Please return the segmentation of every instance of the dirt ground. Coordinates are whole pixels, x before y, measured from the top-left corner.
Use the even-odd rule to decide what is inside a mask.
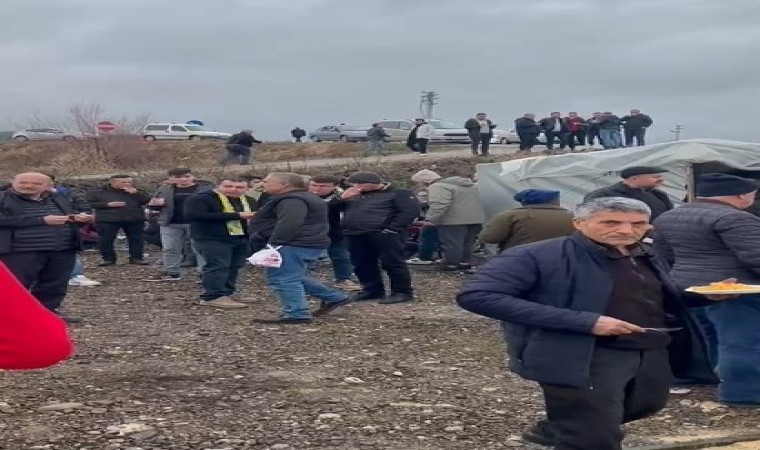
[[[68,312],[85,317],[86,323],[73,329],[79,352],[74,359],[50,370],[0,374],[0,449],[109,450],[221,450],[258,449],[319,450],[388,449],[409,450],[538,448],[521,442],[519,432],[541,417],[541,399],[535,386],[504,371],[503,348],[496,324],[459,310],[453,300],[463,276],[436,273],[427,268],[415,269],[414,277],[418,302],[406,305],[355,304],[307,326],[265,326],[251,323],[251,318],[276,316],[278,305],[263,283],[259,269],[248,267],[242,279],[242,294],[257,301],[247,310],[222,312],[198,306],[194,275],[179,283],[148,283],[140,280],[151,273],[149,268],[121,265],[104,269],[90,268],[87,275],[106,283],[100,287],[70,289]],[[668,409],[654,418],[629,427],[630,444],[657,443],[660,436],[683,436],[709,429],[758,431],[757,414],[724,408],[712,403],[712,388],[673,397]],[[88,265],[93,267],[94,255],[87,254]]]

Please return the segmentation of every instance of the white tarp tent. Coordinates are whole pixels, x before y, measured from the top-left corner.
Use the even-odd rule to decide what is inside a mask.
[[[525,189],[542,189],[557,190],[561,192],[561,203],[567,207],[573,207],[582,201],[584,195],[595,189],[608,186],[620,181],[619,172],[624,168],[632,166],[656,166],[668,169],[664,189],[677,203],[684,198],[691,171],[695,164],[705,164],[714,163],[725,168],[750,171],[760,171],[760,144],[721,140],[701,139],[658,144],[640,147],[550,156],[539,156],[495,163],[477,165],[478,183],[481,200],[489,218],[501,211],[519,206],[513,199],[514,194]]]

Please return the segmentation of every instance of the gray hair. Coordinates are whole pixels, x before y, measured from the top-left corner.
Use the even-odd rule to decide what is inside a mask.
[[[641,201],[633,199],[621,197],[602,197],[582,203],[576,207],[575,214],[575,218],[581,220],[585,220],[598,213],[603,212],[643,213],[651,217],[651,210],[648,205]]]
[[[273,172],[269,174],[269,177],[276,178],[281,181],[286,185],[293,188],[298,189],[306,189],[307,183],[302,175],[294,174],[296,173],[278,172]]]

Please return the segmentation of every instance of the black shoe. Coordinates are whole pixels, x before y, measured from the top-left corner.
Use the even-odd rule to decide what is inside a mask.
[[[53,311],[55,315],[56,315],[67,324],[78,324],[83,322],[83,319],[80,318],[75,316],[70,316],[66,314],[62,313],[58,311]]]
[[[276,319],[254,319],[253,322],[263,324],[278,324],[287,325],[308,324],[312,323],[314,319],[308,318],[280,318]]]
[[[116,261],[112,261],[104,260],[99,263],[98,266],[103,267],[111,266],[116,265]]]
[[[555,435],[546,427],[544,423],[537,423],[529,429],[522,433],[522,438],[526,441],[544,446],[551,447],[558,445],[558,441]]]
[[[362,301],[377,300],[381,300],[385,298],[384,293],[373,293],[365,291],[361,291],[352,297],[352,301]]]
[[[413,295],[408,293],[394,293],[387,297],[388,298],[383,299],[378,302],[380,304],[393,304],[409,302],[415,301]]]
[[[317,317],[327,314],[332,311],[338,308],[346,305],[352,302],[352,297],[346,297],[345,299],[337,302],[329,303],[322,302],[319,309],[312,314]]]
[[[129,264],[136,265],[148,265],[150,264],[146,261],[142,259],[130,259],[129,262]]]
[[[176,281],[180,281],[181,279],[180,275],[172,274],[157,274],[143,280],[147,282],[161,282],[168,281],[166,282]]]
[[[476,271],[471,264],[459,264],[458,269],[459,271],[464,273],[467,274],[472,274],[476,273]]]

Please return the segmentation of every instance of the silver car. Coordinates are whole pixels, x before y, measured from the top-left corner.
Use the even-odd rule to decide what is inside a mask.
[[[309,137],[313,142],[332,141],[354,142],[365,141],[367,140],[367,130],[371,127],[367,126],[337,125],[327,125],[329,126],[324,126],[310,133]]]
[[[468,131],[460,126],[442,120],[434,119],[428,119],[427,122],[435,129],[431,141],[437,143],[461,143],[466,144],[470,142]],[[408,136],[415,124],[415,120],[405,119],[400,120],[383,120],[378,122],[390,136],[389,140],[403,142],[407,140]]]
[[[493,136],[491,140],[491,144],[513,144],[520,143],[520,139],[519,136],[514,129],[507,130],[503,130],[495,129],[493,132]],[[546,139],[543,133],[537,137],[537,142],[541,144],[546,144]]]
[[[12,139],[16,141],[45,140],[55,140],[72,141],[77,140],[77,136],[71,133],[68,133],[62,130],[53,128],[29,128],[27,129],[19,130],[12,135]]]

